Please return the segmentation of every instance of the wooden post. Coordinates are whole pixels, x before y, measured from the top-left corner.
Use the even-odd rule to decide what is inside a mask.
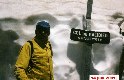
[[[92,64],[91,66],[92,62],[91,58],[92,52],[91,53],[92,48],[92,44],[88,43],[84,43],[84,44],[87,49],[86,53],[85,51],[83,55],[85,56],[83,57],[85,61],[84,62],[84,63],[83,67],[84,65],[83,79],[79,79],[82,80],[89,80],[90,72],[91,72],[91,68]],[[87,3],[87,8],[86,21],[84,15],[83,18],[84,19],[83,22],[84,20],[84,25],[83,26],[84,30],[89,30],[90,32],[91,28],[91,18],[92,8],[93,0],[88,0]]]

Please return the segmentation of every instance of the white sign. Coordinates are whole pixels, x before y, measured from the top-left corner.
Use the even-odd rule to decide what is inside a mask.
[[[119,80],[119,75],[90,75],[90,79],[88,80]]]

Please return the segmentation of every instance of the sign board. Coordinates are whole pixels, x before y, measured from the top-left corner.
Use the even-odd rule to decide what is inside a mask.
[[[97,43],[108,44],[110,41],[110,33],[108,32],[103,32],[89,31],[77,29],[72,28],[71,30],[70,39],[75,41],[79,41],[89,43],[93,44],[91,43]]]

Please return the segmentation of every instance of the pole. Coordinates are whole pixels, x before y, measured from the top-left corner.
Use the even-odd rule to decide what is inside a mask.
[[[85,59],[84,66],[83,79],[80,80],[89,80],[89,77],[91,72],[91,68],[92,64],[91,66],[92,62],[91,58],[92,52],[91,53],[92,48],[92,44],[86,43],[84,43],[85,46],[87,50],[86,52],[83,52],[87,54],[84,54],[84,59],[85,57],[84,61]],[[87,3],[87,7],[86,20],[85,19],[84,15],[83,17],[84,23],[87,23],[83,25],[84,30],[89,30],[90,32],[91,28],[91,18],[92,8],[93,0],[88,0]]]

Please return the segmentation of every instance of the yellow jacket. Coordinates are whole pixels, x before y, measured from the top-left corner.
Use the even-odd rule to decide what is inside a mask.
[[[39,46],[35,41],[34,38],[32,41],[34,50],[31,58],[31,47],[31,46],[29,42],[26,42],[22,47],[20,51],[20,53],[16,62],[15,67],[15,74],[17,78],[17,79],[22,80],[54,80],[53,77],[53,67],[52,58],[52,54],[51,54],[52,52],[50,48],[49,41],[46,45],[46,49],[45,47],[44,49]],[[30,64],[29,64],[30,58],[32,62],[31,66]]]

